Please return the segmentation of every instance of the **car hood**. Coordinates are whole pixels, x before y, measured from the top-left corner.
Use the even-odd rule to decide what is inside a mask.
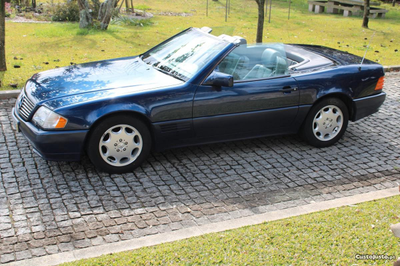
[[[183,84],[183,82],[171,76],[161,73],[145,63],[138,57],[131,57],[117,59],[100,61],[70,66],[46,71],[35,74],[28,81],[25,87],[26,93],[31,96],[35,102],[41,102],[51,100],[62,97],[72,96],[106,90],[125,90],[125,93],[131,93],[163,87],[168,87]]]

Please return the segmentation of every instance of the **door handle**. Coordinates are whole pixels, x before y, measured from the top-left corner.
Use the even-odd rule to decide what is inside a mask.
[[[298,88],[295,86],[286,86],[284,87],[280,90],[284,93],[290,93],[292,91],[297,91]]]

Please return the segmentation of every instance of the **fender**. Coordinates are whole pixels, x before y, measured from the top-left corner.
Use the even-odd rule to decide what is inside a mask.
[[[98,120],[113,113],[117,113],[122,111],[139,113],[144,116],[151,121],[150,112],[133,100],[135,99],[134,95],[129,97],[125,97],[117,98],[110,100],[108,99],[96,100],[90,103],[71,105],[55,109],[53,110],[57,113],[69,119],[66,130],[77,130],[88,129]]]
[[[338,68],[336,67],[326,69],[319,71],[304,74],[292,75],[298,83],[300,94],[300,105],[311,105],[319,99],[332,94],[342,95],[350,99],[354,98],[355,91],[358,87],[359,81],[355,78],[359,71],[356,66],[346,66]]]

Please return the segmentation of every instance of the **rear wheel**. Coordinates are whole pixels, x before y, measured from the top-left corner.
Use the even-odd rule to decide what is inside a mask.
[[[127,115],[121,115],[108,118],[95,127],[89,139],[87,150],[88,155],[93,164],[99,169],[109,173],[120,173],[132,171],[136,168],[146,159],[150,152],[151,148],[151,138],[150,133],[146,125],[140,120]]]
[[[312,107],[304,122],[301,132],[304,139],[311,145],[317,147],[326,147],[334,144],[341,138],[346,130],[348,123],[348,110],[346,105],[341,100],[334,98],[326,98],[321,101]]]

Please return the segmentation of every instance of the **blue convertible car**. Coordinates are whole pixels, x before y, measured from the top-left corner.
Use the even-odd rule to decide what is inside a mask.
[[[210,34],[211,28],[188,28],[139,56],[74,65],[35,74],[28,80],[19,97],[13,110],[15,128],[26,137],[36,152],[46,160],[79,160],[85,151],[95,166],[104,171],[114,173],[131,171],[140,165],[152,150],[162,150],[175,147],[281,134],[300,133],[309,144],[318,147],[325,147],[333,144],[341,138],[345,131],[349,120],[354,121],[375,113],[385,100],[385,94],[382,90],[384,73],[381,65],[348,53],[325,47],[309,45],[265,44],[247,45],[246,40],[240,37],[223,35],[217,37]]]

